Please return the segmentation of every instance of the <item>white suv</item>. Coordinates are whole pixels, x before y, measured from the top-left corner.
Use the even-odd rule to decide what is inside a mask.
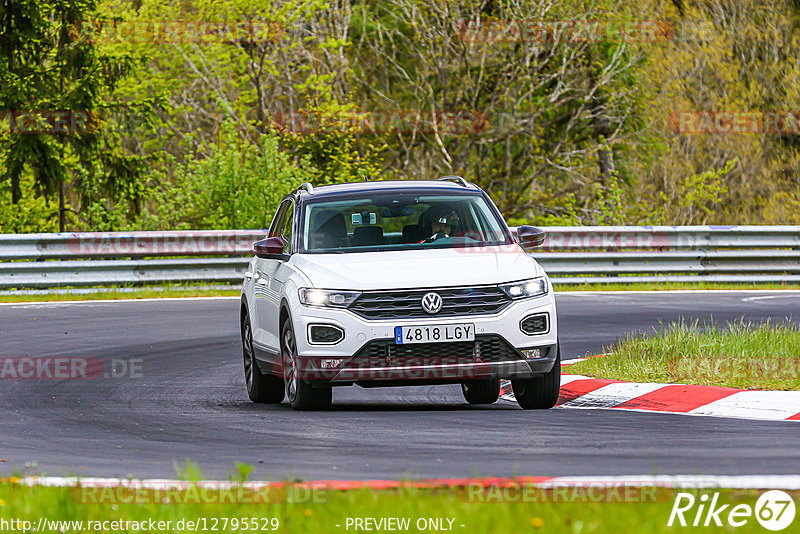
[[[325,409],[331,406],[332,387],[357,384],[364,387],[460,383],[468,404],[489,404],[499,399],[500,379],[510,379],[517,402],[525,409],[553,407],[558,399],[560,380],[560,358],[555,301],[551,285],[541,266],[522,249],[541,245],[545,231],[522,225],[514,236],[486,192],[456,176],[434,181],[381,181],[313,187],[306,183],[282,200],[266,238],[253,246],[256,256],[250,263],[243,284],[240,315],[246,385],[252,402],[281,403],[285,395],[295,409]]]

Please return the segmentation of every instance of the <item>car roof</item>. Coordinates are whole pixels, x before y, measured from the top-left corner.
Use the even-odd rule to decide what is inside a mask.
[[[478,187],[467,182],[462,183],[446,180],[382,180],[378,181],[355,182],[336,184],[322,185],[311,188],[311,192],[301,186],[296,193],[305,194],[307,199],[345,195],[361,192],[370,192],[394,190],[403,191],[448,192],[456,193],[463,192],[475,193],[482,191]]]

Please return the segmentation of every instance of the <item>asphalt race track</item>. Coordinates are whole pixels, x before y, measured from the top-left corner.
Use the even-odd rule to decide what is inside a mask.
[[[134,375],[117,361],[115,372],[127,376],[77,380],[0,380],[0,461],[0,473],[11,474],[16,470],[49,475],[175,477],[175,463],[191,457],[209,478],[226,478],[238,460],[256,465],[253,478],[347,479],[495,475],[781,474],[800,472],[800,424],[787,422],[769,422],[591,409],[562,408],[541,412],[525,412],[506,400],[482,409],[466,405],[457,386],[376,389],[340,388],[334,391],[335,412],[296,413],[286,405],[267,407],[249,403],[243,385],[237,299],[181,300],[0,305],[0,358],[81,356],[101,360],[107,373],[114,359],[131,363]],[[683,317],[721,323],[730,320],[800,320],[800,292],[561,293],[558,299],[562,346],[566,358],[594,352],[628,332],[647,329]]]

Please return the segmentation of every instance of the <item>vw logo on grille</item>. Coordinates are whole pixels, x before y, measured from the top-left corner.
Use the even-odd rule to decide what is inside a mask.
[[[422,297],[421,304],[422,309],[426,312],[430,314],[436,314],[442,309],[443,303],[442,297],[437,293],[431,292],[426,294]]]

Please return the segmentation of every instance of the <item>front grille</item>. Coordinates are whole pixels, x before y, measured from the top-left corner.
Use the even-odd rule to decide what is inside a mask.
[[[461,316],[491,314],[499,312],[512,301],[502,290],[495,286],[459,288],[364,292],[358,298],[348,309],[367,319],[397,319],[421,317],[438,317]],[[429,314],[422,309],[421,302],[423,296],[431,292],[438,293],[442,298],[443,303],[442,308],[437,314]]]
[[[526,334],[530,335],[543,334],[549,332],[549,316],[546,312],[529,316],[522,320],[520,324],[520,329]]]
[[[476,340],[467,342],[427,343],[400,345],[395,344],[394,340],[375,340],[365,345],[350,361],[348,367],[362,368],[391,367],[409,365],[459,364],[476,363],[492,363],[513,361],[521,359],[516,350],[501,337],[496,335],[476,336]]]

